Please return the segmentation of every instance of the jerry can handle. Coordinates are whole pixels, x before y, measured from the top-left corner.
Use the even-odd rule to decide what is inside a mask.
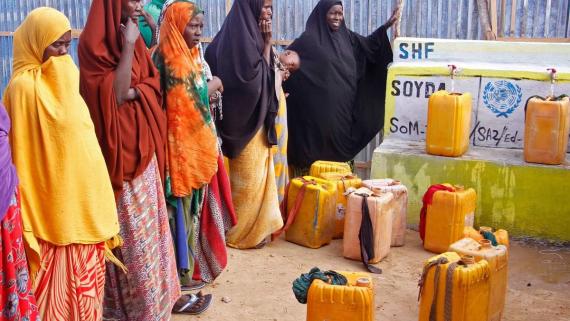
[[[294,222],[297,215],[300,210],[304,197],[306,190],[307,185],[317,185],[317,182],[314,180],[306,180],[304,177],[300,178],[303,184],[300,189],[295,199],[295,202],[293,207],[289,212],[287,207],[288,197],[288,192],[290,188],[291,183],[288,184],[286,190],[283,201],[282,202],[280,208],[283,219],[285,221],[285,225],[279,230],[275,232],[271,235],[273,240],[277,239],[282,233],[287,231]]]
[[[547,99],[541,96],[537,95],[533,95],[528,98],[525,104],[524,110],[525,118],[525,122],[526,124],[527,113],[528,103],[529,105],[530,100],[536,98],[540,99],[544,101],[548,100]]]

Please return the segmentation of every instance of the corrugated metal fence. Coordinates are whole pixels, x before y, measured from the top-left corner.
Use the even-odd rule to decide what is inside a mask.
[[[406,0],[401,29],[401,36],[461,39],[482,39],[482,32],[476,0]],[[487,0],[497,7],[490,12],[496,12],[497,30],[500,36],[521,38],[566,38],[570,36],[569,16],[570,12],[569,0]],[[54,7],[63,12],[68,16],[74,29],[80,29],[84,26],[88,13],[91,0],[0,0],[0,92],[3,92],[11,74],[12,54],[12,33],[32,9],[42,6]],[[297,37],[304,29],[305,22],[318,0],[274,0],[274,27],[276,40],[283,44]],[[350,29],[362,34],[367,34],[387,20],[398,0],[344,0],[346,21]],[[205,37],[212,37],[222,25],[230,0],[197,0],[206,13]],[[365,164],[370,161],[373,149],[378,143],[377,139],[356,158],[357,163]],[[71,55],[76,58],[77,39],[73,39]]]

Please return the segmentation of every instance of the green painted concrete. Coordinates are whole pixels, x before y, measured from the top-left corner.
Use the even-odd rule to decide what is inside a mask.
[[[512,236],[525,236],[560,241],[570,241],[570,168],[568,164],[560,166],[550,166],[524,163],[521,150],[472,147],[466,155],[460,158],[450,158],[426,155],[424,143],[387,139],[374,153],[371,178],[392,178],[400,180],[409,188],[409,200],[408,225],[417,226],[421,207],[421,198],[430,185],[445,182],[474,188],[477,193],[476,227],[482,225],[507,229]]]

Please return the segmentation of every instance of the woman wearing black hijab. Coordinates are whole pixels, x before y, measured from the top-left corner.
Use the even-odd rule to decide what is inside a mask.
[[[387,67],[392,61],[392,49],[386,32],[397,19],[398,13],[396,9],[391,18],[368,37],[364,37],[348,29],[344,21],[342,1],[336,0],[321,0],[314,9],[307,22],[305,32],[291,44],[290,49],[299,53],[302,62],[300,70],[293,74],[284,85],[289,96],[287,100],[288,110],[289,138],[288,159],[290,164],[298,168],[306,168],[315,160],[349,161],[368,144],[384,125],[384,109]]]
[[[281,228],[283,224],[279,208],[271,147],[277,143],[275,121],[278,109],[278,104],[275,89],[275,74],[271,46],[271,38],[272,0],[235,0],[233,5],[221,29],[206,50],[205,56],[213,74],[218,76],[224,84],[224,91],[222,100],[223,117],[219,117],[216,123],[217,129],[222,141],[222,152],[230,159],[229,168],[233,202],[239,222],[227,235],[227,244],[233,247],[243,249],[263,246],[270,235]]]

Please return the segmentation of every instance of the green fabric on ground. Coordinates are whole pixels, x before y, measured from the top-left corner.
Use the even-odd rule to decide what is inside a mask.
[[[319,268],[315,267],[310,270],[310,273],[303,274],[293,282],[293,292],[298,301],[303,304],[307,303],[308,292],[313,280],[318,279],[330,284],[335,285],[346,285],[348,281],[346,277],[337,272],[333,271],[321,271]]]

